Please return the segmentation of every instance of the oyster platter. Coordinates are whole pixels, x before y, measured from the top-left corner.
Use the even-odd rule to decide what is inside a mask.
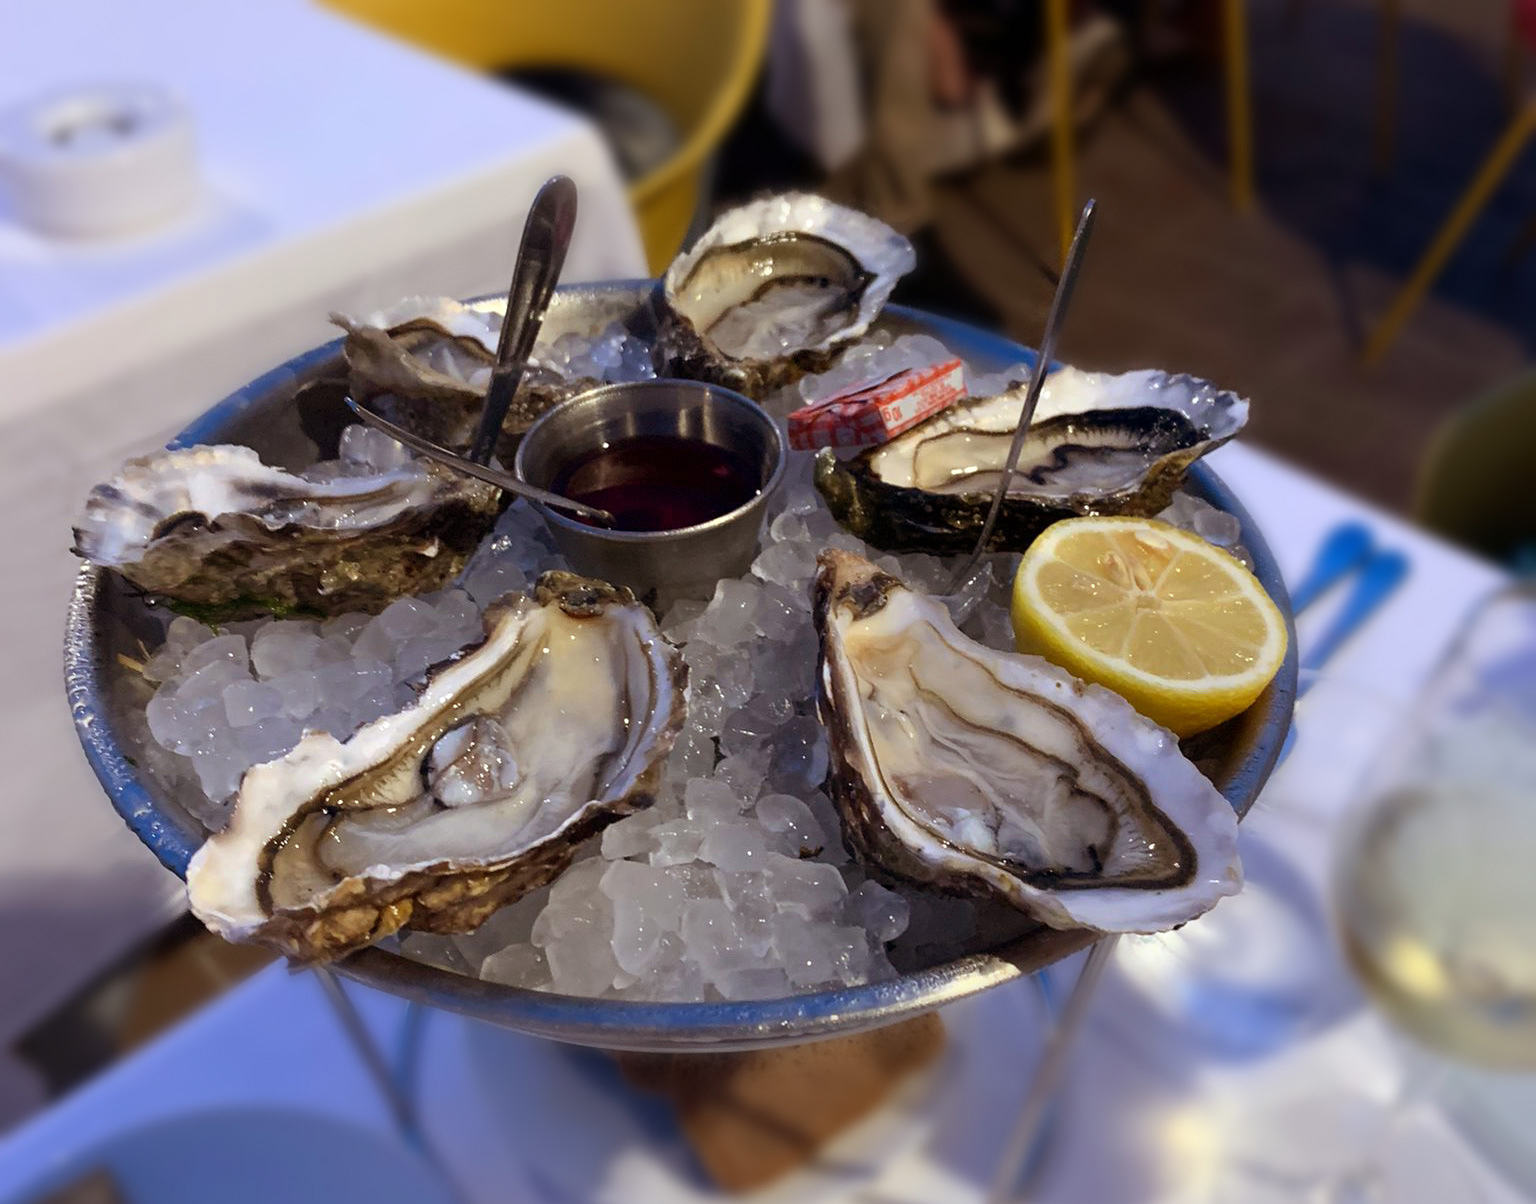
[[[767,495],[751,568],[691,597],[659,597],[636,582],[600,580],[568,561],[541,508],[413,452],[349,414],[346,398],[461,455],[470,446],[495,361],[503,305],[414,297],[374,314],[332,315],[345,339],[295,359],[204,414],[170,448],[133,460],[86,498],[73,538],[83,566],[69,617],[65,673],[81,743],[114,804],[138,835],[186,882],[191,908],[213,931],[425,1001],[538,1034],[621,1049],[743,1048],[883,1024],[1047,965],[1110,932],[1161,932],[1192,920],[1241,887],[1235,828],[1280,752],[1294,696],[1295,664],[1284,592],[1260,534],[1200,457],[1241,431],[1248,403],[1204,381],[1157,371],[1105,374],[1052,365],[987,552],[962,574],[1000,479],[1036,357],[1000,337],[886,303],[914,255],[905,239],[869,216],[799,193],[731,209],[659,280],[560,289],[495,448],[503,471],[543,416],[602,385],[683,377],[744,393],[776,422],[789,452]]]

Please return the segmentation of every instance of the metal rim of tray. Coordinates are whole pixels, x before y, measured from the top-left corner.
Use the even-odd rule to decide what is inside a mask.
[[[389,993],[534,1035],[581,1045],[637,1051],[736,1050],[817,1040],[893,1023],[1020,977],[1090,945],[1097,934],[1073,931],[1030,935],[1016,947],[975,954],[880,982],[771,999],[735,1002],[657,1003],[566,996],[480,981],[376,948],[365,949],[334,966],[341,974]],[[65,644],[65,680],[73,718],[86,757],[117,812],[165,866],[181,877],[203,836],[155,796],[118,740],[105,681],[114,668],[99,619],[105,572],[89,565],[80,570],[69,606]],[[1290,723],[1296,688],[1296,643],[1293,629],[1284,666],[1245,718],[1249,740],[1218,786],[1240,816],[1246,814],[1279,758]],[[340,339],[293,358],[211,408],[182,431],[171,446],[217,441],[232,422],[250,416],[295,381],[316,376],[339,356]],[[888,316],[938,337],[965,357],[1000,367],[1034,358],[1029,350],[999,335],[899,306],[888,306]],[[1187,487],[1240,520],[1258,579],[1291,621],[1288,597],[1273,556],[1249,515],[1213,470],[1199,462],[1190,471]],[[624,295],[642,304],[653,282],[619,281],[561,288],[558,300],[566,307],[611,303]]]

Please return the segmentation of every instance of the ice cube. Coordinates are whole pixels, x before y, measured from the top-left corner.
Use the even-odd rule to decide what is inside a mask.
[[[905,898],[873,881],[866,881],[849,893],[844,903],[844,912],[849,922],[861,926],[880,942],[888,942],[896,939],[906,930],[910,917],[910,905]]]
[[[675,933],[665,933],[659,942],[657,957],[650,969],[621,993],[627,998],[673,1002],[702,1002],[706,997],[706,985],[703,973],[699,965],[686,955],[686,946],[681,936]]]
[[[282,714],[284,707],[284,697],[281,691],[268,684],[247,679],[234,682],[227,686],[223,692],[223,700],[229,724],[236,728],[242,728]]]
[[[769,853],[768,845],[763,833],[757,827],[744,824],[729,824],[711,828],[704,838],[699,851],[699,858],[725,870],[743,871],[760,869]]]
[[[350,655],[355,659],[376,662],[388,662],[392,660],[398,645],[399,641],[385,629],[380,617],[373,618],[357,636],[350,647]]]
[[[748,950],[731,908],[721,899],[697,899],[688,902],[682,916],[681,935],[690,957],[699,966],[707,980],[716,981],[721,974],[762,966],[762,958]]]
[[[758,956],[766,956],[771,948],[773,931],[772,924],[777,910],[770,894],[766,874],[753,871],[734,871],[717,868],[713,873],[721,896],[733,912],[745,946]]]
[[[187,706],[216,699],[221,700],[225,689],[234,682],[250,680],[246,667],[232,658],[220,657],[182,678],[176,688],[176,696]]]
[[[319,625],[319,634],[326,639],[345,639],[353,642],[371,620],[370,615],[351,613],[336,616]],[[284,625],[297,628],[305,625],[292,621],[285,621]]]
[[[700,825],[739,824],[746,802],[729,785],[723,782],[702,778],[688,780],[684,792],[684,801],[689,819]]]
[[[795,541],[807,539],[808,533],[803,514],[796,511],[787,510],[775,517],[767,529],[771,542]]]
[[[236,746],[249,764],[257,764],[276,759],[290,750],[297,744],[302,734],[302,728],[295,721],[282,717],[264,719],[238,729],[235,738]]]
[[[430,634],[434,626],[431,609],[427,604],[416,598],[399,598],[386,608],[375,621],[383,633],[397,641],[403,641],[415,636]]]
[[[509,593],[526,591],[529,581],[525,567],[514,559],[506,557],[496,557],[471,564],[462,579],[463,589],[482,608]]]
[[[769,746],[765,742],[733,755],[728,755],[715,766],[713,778],[729,787],[743,805],[756,798],[764,785],[771,756]]]
[[[165,644],[145,662],[142,672],[143,678],[152,683],[162,683],[177,676],[179,672],[182,651]]]
[[[604,830],[600,845],[602,857],[608,860],[619,860],[627,858],[644,856],[652,852],[657,845],[652,831],[664,821],[651,810],[646,810],[621,820]]]
[[[780,913],[774,919],[774,948],[791,983],[800,987],[814,987],[834,981],[838,975],[837,946],[829,934],[830,926],[794,913]]]
[[[720,751],[728,757],[741,754],[752,755],[766,748],[770,738],[780,725],[767,711],[766,705],[761,708],[749,705],[732,713],[723,724],[720,736]]]
[[[249,662],[246,640],[240,635],[223,635],[199,644],[186,653],[181,662],[180,671],[185,676],[220,662],[225,662],[244,671]]]
[[[786,792],[798,794],[815,790],[820,787],[828,772],[828,755],[824,730],[821,724],[809,716],[798,716],[781,725],[775,735],[775,750],[770,770],[772,783]]]
[[[702,779],[714,768],[716,757],[716,747],[714,739],[691,723],[689,729],[684,732],[673,749],[667,764],[668,776],[683,782]],[[695,719],[690,698],[690,719]]]
[[[605,867],[615,864],[598,860],[579,863],[557,880],[551,889],[549,900],[532,928],[532,942],[544,950],[550,969],[553,988],[559,993],[597,997],[612,990],[616,978],[627,976],[615,958],[612,945],[614,919],[612,899],[597,887]]]
[[[613,902],[617,911],[628,909],[643,912],[655,922],[661,931],[677,931],[686,899],[686,884],[682,878],[664,869],[629,861],[618,861],[607,865],[599,882],[600,888]]]
[[[250,762],[234,750],[199,752],[193,759],[194,768],[201,787],[209,799],[219,802],[233,795],[238,788],[243,775]]]
[[[515,902],[496,911],[474,931],[455,935],[450,938],[472,973],[477,971],[488,957],[510,946],[529,944],[534,923],[547,905],[549,892],[547,887],[529,893]]]
[[[782,837],[791,856],[808,857],[816,855],[827,843],[827,838],[810,807],[798,797],[785,794],[768,794],[757,801],[755,813],[761,827]]]
[[[654,848],[649,855],[650,865],[666,867],[689,863],[697,860],[705,834],[694,821],[683,819],[664,824],[653,829],[650,834],[654,842]]]
[[[358,422],[343,429],[339,442],[339,458],[343,465],[370,474],[384,473],[399,468],[410,461],[411,455],[407,449],[386,434]]]
[[[986,599],[992,587],[992,570],[989,564],[981,563],[974,568],[955,591],[940,596],[957,626],[964,623],[970,616]]]
[[[508,946],[484,959],[478,971],[482,979],[524,989],[545,990],[552,985],[552,976],[545,953],[531,945],[521,943]]]
[[[758,591],[753,585],[739,579],[726,578],[719,580],[708,608],[699,621],[701,629],[709,631],[709,642],[721,646],[733,646],[749,640],[755,633],[753,617]]]
[[[770,852],[762,858],[762,868],[766,875],[768,888],[779,910],[792,912],[810,918],[838,914],[848,889],[836,867],[824,862],[804,860]]]
[[[314,712],[319,703],[318,684],[314,672],[300,669],[288,672],[270,679],[266,684],[277,690],[282,700],[281,713],[289,718],[302,720]]]
[[[809,542],[785,542],[772,544],[761,551],[752,564],[752,572],[763,580],[796,590],[803,590],[816,572],[816,546]]]
[[[270,679],[295,670],[306,669],[314,664],[323,641],[310,624],[291,624],[285,621],[271,624],[260,633],[252,643],[250,660],[257,674],[263,679]]]
[[[321,665],[313,674],[319,707],[346,710],[380,685],[391,685],[391,670],[387,665],[372,661],[350,660],[342,663]]]
[[[216,637],[216,633],[204,624],[185,616],[176,616],[168,626],[164,646],[177,654],[178,658],[183,657],[194,648]]]
[[[713,980],[713,984],[726,1000],[739,1001],[781,998],[794,993],[794,988],[784,969],[778,966],[763,967],[719,972]]]
[[[821,830],[828,837],[827,844],[819,855],[818,860],[833,865],[846,864],[848,857],[841,840],[842,826],[841,817],[829,798],[819,790],[802,796],[811,810]]]
[[[756,689],[754,665],[748,657],[738,655],[721,662],[716,670],[715,683],[720,692],[722,700],[728,707],[739,708],[749,703]]]
[[[655,917],[648,913],[644,907],[633,900],[615,906],[613,934],[611,944],[615,960],[626,973],[643,976],[660,957],[660,940],[663,933]]]
[[[1193,531],[1202,538],[1218,547],[1228,548],[1238,543],[1242,536],[1242,523],[1236,516],[1214,508],[1200,510],[1193,518]]]

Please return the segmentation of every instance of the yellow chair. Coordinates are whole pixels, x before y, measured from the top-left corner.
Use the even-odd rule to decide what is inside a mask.
[[[1072,102],[1069,56],[1072,0],[1045,0],[1043,12],[1048,82],[1052,112],[1052,168],[1054,201],[1062,259],[1064,263],[1079,217],[1075,159],[1075,110]],[[1245,0],[1221,0],[1223,31],[1228,138],[1228,167],[1231,204],[1238,212],[1251,209],[1255,197],[1252,124]]]
[[[672,157],[636,181],[629,189],[652,272],[659,273],[680,249],[704,190],[708,161],[745,103],[765,53],[772,0],[435,0],[323,0],[328,6],[420,47],[479,71],[542,66],[576,69],[628,85],[661,106],[677,125],[684,143]]]
[[[1532,137],[1536,135],[1536,95],[1521,101],[1526,45],[1536,40],[1536,1],[1510,0],[1510,17],[1504,52],[1505,93],[1512,112],[1511,119],[1413,270],[1370,335],[1361,356],[1366,364],[1377,363],[1385,354]],[[1382,172],[1390,166],[1394,153],[1397,77],[1397,50],[1401,21],[1401,0],[1382,0],[1382,30],[1379,51],[1376,168]]]
[[[1482,396],[1445,423],[1425,458],[1415,508],[1419,520],[1431,530],[1496,560],[1510,560],[1522,549],[1536,548],[1536,493],[1531,490],[1530,455],[1536,444],[1536,373],[1524,373]]]

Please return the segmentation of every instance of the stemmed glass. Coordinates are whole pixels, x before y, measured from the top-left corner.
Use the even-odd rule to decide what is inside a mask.
[[[1458,1062],[1504,1072],[1536,1072],[1536,586],[1524,584],[1502,590],[1480,607],[1363,784],[1364,804],[1350,817],[1337,847],[1332,894],[1341,944],[1365,991],[1394,1024],[1428,1050],[1409,1052],[1410,1081],[1393,1111],[1399,1121],[1443,1089]],[[1321,1200],[1371,1199],[1381,1168],[1361,1165],[1341,1172]]]

